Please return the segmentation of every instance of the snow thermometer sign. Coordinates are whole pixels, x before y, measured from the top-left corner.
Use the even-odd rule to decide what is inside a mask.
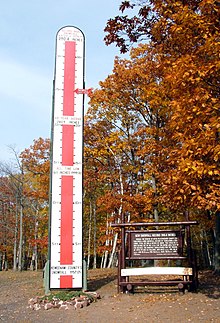
[[[84,95],[85,91],[84,86],[84,47],[85,43],[83,33],[76,27],[68,26],[60,29],[57,34],[56,43],[56,53],[53,108],[52,135],[51,201],[50,206],[50,268],[49,289],[78,289],[82,288],[83,280],[82,222],[82,185],[83,143],[83,117]]]

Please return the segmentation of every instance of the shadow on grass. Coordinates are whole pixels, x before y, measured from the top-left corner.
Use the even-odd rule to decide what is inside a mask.
[[[213,271],[209,270],[203,270],[205,271],[201,271],[199,277],[199,285],[198,292],[204,294],[208,297],[212,299],[220,299],[220,276],[213,273]]]
[[[216,275],[210,270],[204,270],[199,272],[199,286],[196,292],[203,294],[212,299],[220,299],[220,276]],[[111,270],[105,269],[99,270],[91,270],[91,274],[89,274],[88,281],[88,290],[92,291],[96,291],[101,288],[109,284],[109,288],[117,288],[115,285],[117,285],[117,270]],[[178,292],[178,287],[172,288],[164,286],[162,288],[156,287],[152,288],[152,286],[139,288],[139,290],[135,287],[136,292],[153,293],[153,294],[162,293],[174,293]],[[114,281],[114,286],[112,284]]]
[[[113,274],[103,277],[98,277],[90,278],[88,281],[88,290],[92,291],[96,291],[102,287],[116,280],[117,280],[117,274]]]

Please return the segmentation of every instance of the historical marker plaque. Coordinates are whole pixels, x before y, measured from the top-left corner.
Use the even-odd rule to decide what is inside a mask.
[[[129,259],[154,259],[178,257],[182,256],[183,242],[183,236],[181,231],[159,231],[154,230],[150,231],[129,231],[129,241],[130,245],[129,252]]]

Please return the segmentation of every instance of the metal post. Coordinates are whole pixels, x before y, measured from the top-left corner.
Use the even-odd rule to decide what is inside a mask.
[[[45,293],[46,295],[50,293],[49,284],[49,276],[50,266],[50,262],[48,259],[47,261],[44,268],[44,277],[43,275],[44,285]]]
[[[83,259],[83,291],[87,291],[88,290],[87,283],[87,265],[85,257]]]

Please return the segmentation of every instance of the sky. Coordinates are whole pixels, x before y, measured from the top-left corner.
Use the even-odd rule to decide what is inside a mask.
[[[86,88],[97,88],[100,81],[104,80],[112,71],[115,56],[120,56],[119,49],[114,45],[106,46],[104,42],[104,28],[108,19],[114,17],[119,14],[120,0],[24,0],[1,1],[0,18],[0,109],[1,113],[0,126],[0,162],[9,162],[15,158],[12,148],[18,153],[32,145],[34,140],[40,137],[49,139],[51,128],[52,96],[52,83],[54,76],[55,52],[55,40],[57,31],[62,27],[69,25],[77,27],[82,30],[85,36],[85,76]]]

